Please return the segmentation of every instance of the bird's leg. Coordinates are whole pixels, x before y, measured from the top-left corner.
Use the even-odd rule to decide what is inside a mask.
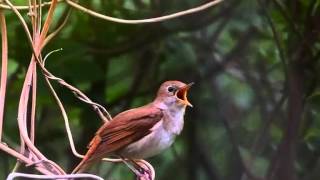
[[[136,161],[132,159],[128,159],[135,167],[141,174],[139,174],[141,175],[137,177],[137,180],[152,180],[152,174],[150,170],[137,163]]]
[[[143,174],[148,173],[146,174],[150,175],[150,171],[149,170],[144,168],[135,161],[136,160],[129,159],[129,160],[141,174]]]
[[[140,178],[143,177],[145,177],[146,174],[147,176],[147,180],[148,179],[152,179],[150,178],[151,176],[151,172],[148,170],[147,170],[140,165],[138,163],[131,159],[125,159],[124,157],[120,156],[119,156],[122,160],[132,172],[134,172],[137,177],[138,175],[138,179],[142,179]],[[141,178],[144,179],[146,179],[146,178]]]
[[[128,162],[127,161],[127,160],[122,157],[121,158],[121,159],[129,169],[133,172],[138,176],[141,175],[140,171],[133,166],[133,165]]]

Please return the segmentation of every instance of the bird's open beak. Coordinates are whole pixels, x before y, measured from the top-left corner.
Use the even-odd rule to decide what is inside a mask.
[[[190,88],[194,83],[192,83],[194,82],[190,83],[179,89],[176,93],[176,97],[180,100],[182,104],[192,107],[194,106],[188,101],[187,97],[187,93]]]

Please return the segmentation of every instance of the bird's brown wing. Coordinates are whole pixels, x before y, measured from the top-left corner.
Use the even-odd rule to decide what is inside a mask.
[[[134,109],[123,112],[116,116],[111,122],[104,125],[98,130],[95,137],[89,146],[92,146],[88,149],[94,148],[94,151],[91,155],[90,159],[95,159],[100,158],[109,153],[115,152],[128,145],[142,138],[150,133],[153,126],[163,118],[163,114],[161,110],[155,107],[151,106],[144,106],[146,107],[138,108]]]

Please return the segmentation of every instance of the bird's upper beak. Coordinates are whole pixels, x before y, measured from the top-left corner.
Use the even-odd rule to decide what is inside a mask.
[[[180,100],[182,104],[192,107],[194,106],[188,101],[187,97],[187,93],[190,88],[194,83],[192,83],[194,82],[190,83],[178,89],[178,91],[176,93],[176,97]]]

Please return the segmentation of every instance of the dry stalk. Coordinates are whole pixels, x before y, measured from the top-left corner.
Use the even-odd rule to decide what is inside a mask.
[[[207,9],[214,6],[219,3],[223,1],[224,0],[214,0],[207,3],[194,8],[167,15],[159,17],[145,19],[137,20],[130,20],[117,18],[105,15],[102,14],[84,7],[75,2],[71,0],[65,0],[70,6],[94,17],[113,22],[117,23],[128,24],[141,24],[152,23],[161,22],[177,18],[183,16],[196,13]]]
[[[11,173],[7,178],[7,180],[12,180],[18,177],[26,178],[31,179],[55,179],[53,180],[60,179],[77,179],[82,178],[89,179],[102,180],[104,179],[100,177],[95,175],[89,174],[77,174],[59,175],[38,175],[34,174],[18,173]]]
[[[38,4],[35,6],[36,8],[50,6],[52,2],[44,2],[39,5]],[[11,10],[13,9],[8,5],[0,3],[0,9]],[[30,8],[30,6],[16,6],[14,7],[18,10],[29,10]],[[58,2],[62,2],[64,0],[58,0]]]
[[[4,113],[5,97],[6,93],[7,75],[7,71],[8,55],[8,51],[7,34],[7,30],[5,17],[2,10],[0,8],[0,19],[2,46],[2,53],[1,58],[2,56],[1,73],[0,92],[0,135],[0,143],[2,140],[2,130]]]

